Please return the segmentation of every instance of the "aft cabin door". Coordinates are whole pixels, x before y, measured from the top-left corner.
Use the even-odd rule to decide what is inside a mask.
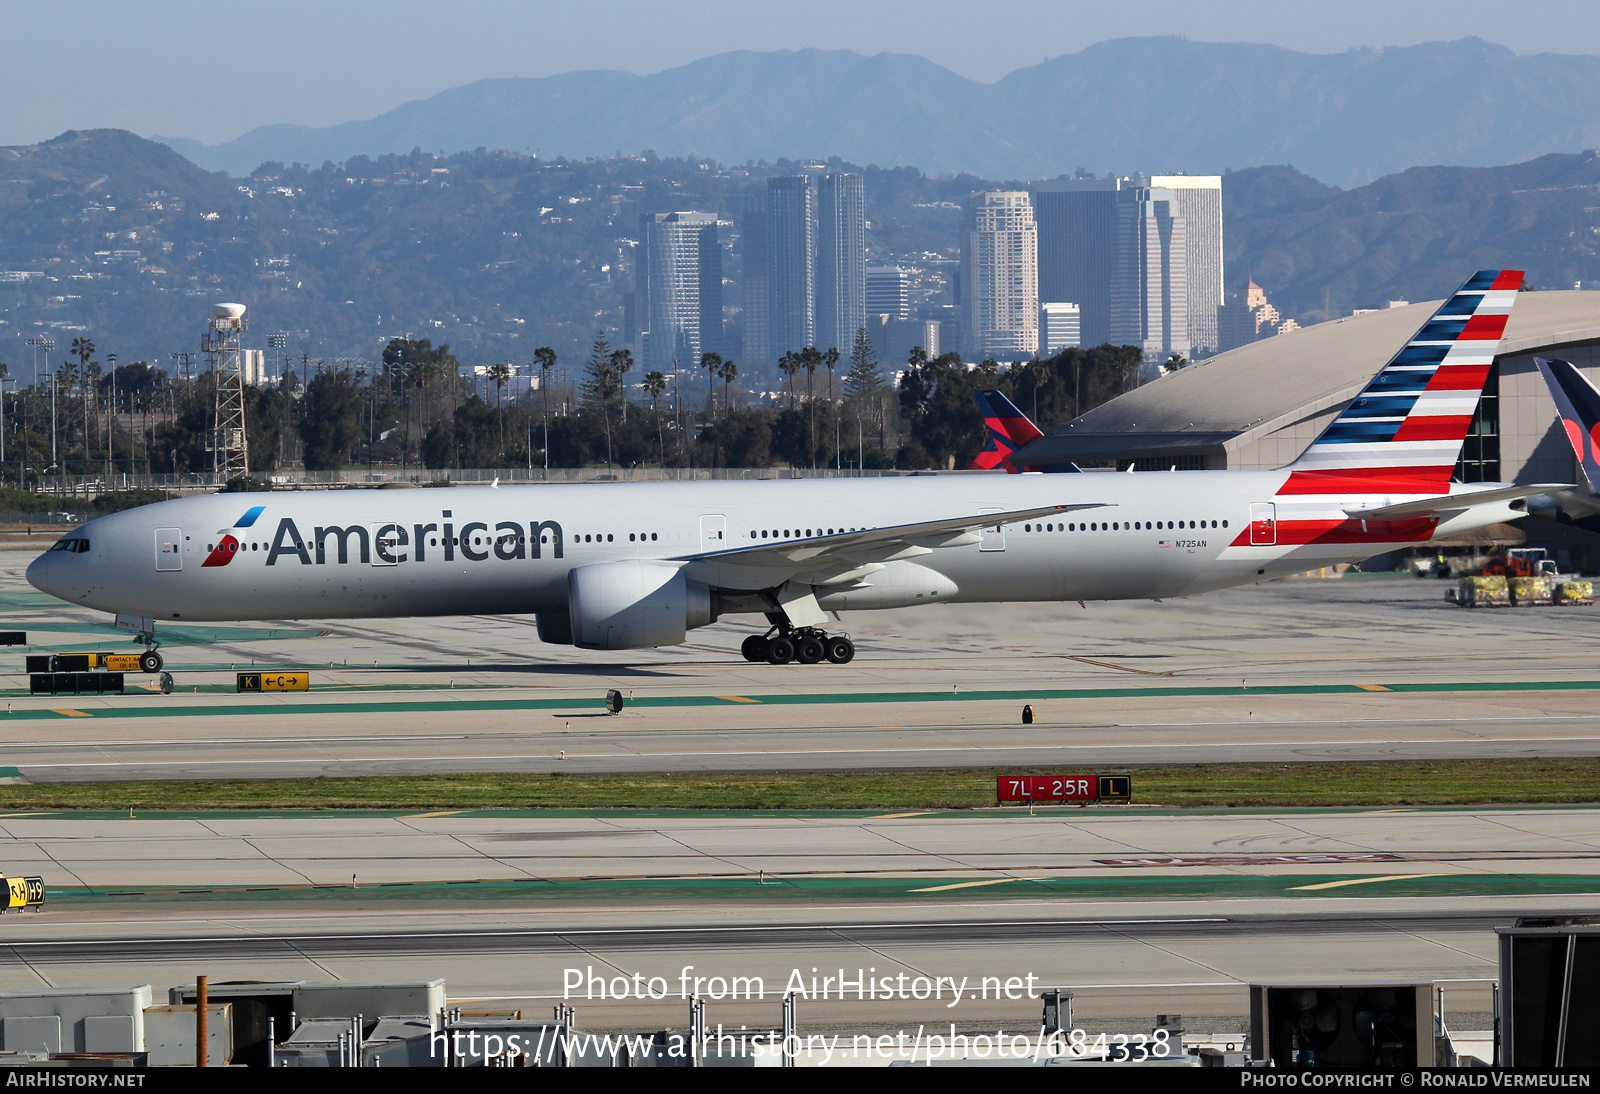
[[[1276,534],[1275,503],[1253,503],[1251,507],[1251,545],[1276,545]]]
[[[994,526],[982,528],[980,532],[980,552],[1003,552],[1005,548],[1005,531],[1003,525],[998,524]],[[1005,511],[998,508],[979,509],[979,513],[996,513]]]
[[[155,535],[156,571],[182,571],[182,534],[180,529],[172,528],[156,529]]]
[[[701,516],[701,552],[713,552],[726,550],[730,547],[726,539],[726,520],[723,514]]]

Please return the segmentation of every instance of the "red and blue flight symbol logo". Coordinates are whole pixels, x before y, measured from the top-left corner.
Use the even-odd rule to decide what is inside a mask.
[[[229,532],[224,532],[203,563],[202,568],[227,566],[239,549],[239,540]],[[253,506],[234,524],[233,529],[245,529],[251,527],[265,510],[265,506]]]

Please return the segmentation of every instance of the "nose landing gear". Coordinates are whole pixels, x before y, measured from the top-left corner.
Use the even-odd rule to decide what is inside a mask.
[[[742,644],[741,651],[746,660],[755,663],[764,661],[778,666],[795,660],[802,664],[816,664],[825,660],[833,664],[845,664],[853,659],[855,651],[853,643],[847,636],[828,635],[815,628],[791,628],[783,623],[764,634],[748,636]]]

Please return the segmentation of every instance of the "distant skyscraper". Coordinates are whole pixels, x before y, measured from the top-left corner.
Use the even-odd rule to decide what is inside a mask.
[[[1066,302],[1041,302],[1040,307],[1040,345],[1039,352],[1041,357],[1050,357],[1067,348],[1077,347],[1083,344],[1081,333],[1081,310],[1077,304]]]
[[[901,267],[867,267],[866,272],[866,311],[869,316],[887,315],[892,319],[907,319],[910,314],[909,294],[911,277],[911,271]]]
[[[772,359],[816,344],[816,240],[817,192],[809,176],[770,177],[767,186],[767,247],[769,351]]]
[[[1028,193],[1019,191],[997,191],[972,194],[964,204],[961,285],[968,356],[1013,361],[1031,358],[1038,350],[1038,250],[1036,226]]]
[[[1210,353],[1219,347],[1218,310],[1225,302],[1223,252],[1222,176],[1158,175],[1150,177],[1143,185],[1169,190],[1174,213],[1183,217],[1186,228],[1187,250],[1186,264],[1189,342],[1196,353]]]
[[[913,348],[921,348],[931,360],[941,354],[940,323],[935,320],[911,319],[884,319],[884,313],[868,315],[867,330],[874,350],[881,364],[891,373],[905,367]]]
[[[743,353],[742,362],[747,366],[764,366],[773,363],[770,355],[767,226],[766,196],[763,191],[743,198],[740,214],[740,246],[743,268]]]
[[[701,353],[722,350],[722,264],[716,214],[690,212],[641,215],[641,252],[639,259],[639,291],[643,301],[643,363],[646,368],[671,371],[675,360],[680,368],[696,368]]]
[[[1130,184],[1125,179],[1093,177],[1058,181],[1033,193],[1038,235],[1038,275],[1041,302],[1073,302],[1080,306],[1082,344],[1093,347],[1111,341],[1111,288],[1116,231],[1116,200],[1118,191]]]
[[[817,184],[818,198],[816,344],[820,349],[837,348],[847,356],[855,342],[857,331],[865,326],[866,258],[864,191],[863,176],[851,173],[822,175]]]
[[[1111,342],[1141,347],[1147,365],[1155,367],[1175,353],[1188,357],[1192,349],[1188,332],[1187,263],[1188,250],[1185,219],[1176,211],[1174,190],[1130,186],[1117,192],[1117,230],[1111,291]],[[1143,376],[1160,375],[1147,369]]]
[[[1299,329],[1299,325],[1294,319],[1284,319],[1268,301],[1264,290],[1252,280],[1248,280],[1245,287],[1233,294],[1229,302],[1218,309],[1218,341],[1215,349],[1220,353],[1261,339]]]

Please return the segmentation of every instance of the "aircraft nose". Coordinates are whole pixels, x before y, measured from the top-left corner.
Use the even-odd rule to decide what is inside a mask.
[[[44,593],[51,594],[49,578],[52,562],[49,551],[37,557],[26,569],[26,578],[32,586]]]

